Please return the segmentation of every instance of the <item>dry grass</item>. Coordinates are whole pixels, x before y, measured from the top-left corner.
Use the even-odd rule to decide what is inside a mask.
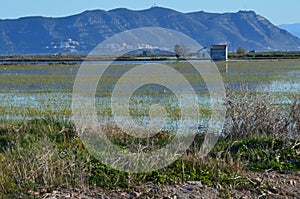
[[[70,189],[76,188],[85,189],[88,184],[89,171],[86,164],[89,160],[89,156],[87,154],[79,155],[78,145],[79,141],[75,140],[71,141],[72,144],[61,149],[59,147],[55,141],[46,136],[37,137],[28,135],[22,138],[16,135],[16,143],[11,143],[14,147],[10,147],[2,153],[0,155],[1,164],[0,165],[0,192],[7,194],[10,193],[30,188],[35,189],[43,188],[50,189],[54,187],[58,187]]]
[[[226,123],[226,135],[227,135],[234,139],[252,136],[270,136],[276,138],[285,138],[300,139],[300,101],[297,95],[293,97],[290,104],[286,104],[279,102],[273,95],[266,93],[259,93],[243,92],[237,96],[233,93],[229,94]]]

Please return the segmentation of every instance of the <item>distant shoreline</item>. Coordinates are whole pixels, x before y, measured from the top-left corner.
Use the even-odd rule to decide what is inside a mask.
[[[29,64],[61,64],[72,65],[80,63],[84,61],[169,61],[167,60],[173,61],[178,59],[172,53],[167,55],[154,55],[150,56],[134,55],[124,55],[120,56],[116,55],[103,55],[99,56],[81,55],[67,55],[63,56],[55,55],[4,55],[0,56],[0,65]],[[300,60],[300,51],[298,52],[260,52],[240,54],[234,53],[228,53],[228,61],[274,61]],[[206,59],[194,57],[187,57],[178,60],[180,61],[185,60],[200,60],[211,60],[206,58]]]

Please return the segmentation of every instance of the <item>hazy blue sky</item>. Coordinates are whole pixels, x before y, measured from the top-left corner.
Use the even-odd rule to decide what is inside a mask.
[[[123,7],[136,10],[145,9],[149,8],[154,5],[175,9],[184,12],[199,11],[201,10],[209,12],[235,12],[241,10],[252,10],[265,17],[275,24],[290,23],[300,23],[300,0],[221,0],[1,0],[0,15],[0,19],[17,18],[24,16],[50,16],[54,17],[61,16],[65,16],[79,13],[87,10],[98,9],[109,10],[120,7]]]

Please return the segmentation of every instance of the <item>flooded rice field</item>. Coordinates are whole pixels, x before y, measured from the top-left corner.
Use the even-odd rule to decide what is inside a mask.
[[[80,65],[36,65],[4,65],[0,66],[0,106],[1,120],[16,120],[40,117],[45,117],[45,115],[57,116],[66,119],[71,118],[71,114],[72,94],[74,82]],[[227,92],[234,92],[242,97],[244,91],[256,93],[267,93],[275,96],[273,103],[288,103],[300,93],[300,60],[292,61],[240,61],[218,62],[217,66],[221,74]],[[160,104],[166,108],[171,125],[179,121],[180,115],[180,106],[173,92],[163,86],[154,84],[152,85],[144,85],[135,91],[130,100],[130,113],[139,123],[147,121],[149,109],[153,104]],[[111,120],[111,95],[119,79],[127,72],[142,63],[126,62],[120,62],[112,65],[105,71],[98,84],[95,99],[99,121]],[[205,82],[200,74],[187,62],[164,62],[160,64],[165,64],[173,68],[183,75],[191,84],[197,96],[200,112],[206,119],[210,113],[210,99]],[[99,68],[108,63],[98,62]],[[181,85],[174,82],[176,88],[180,89]],[[135,79],[133,76],[132,80],[134,83]]]

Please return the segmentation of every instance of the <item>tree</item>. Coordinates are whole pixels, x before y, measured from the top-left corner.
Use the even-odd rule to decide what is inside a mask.
[[[175,45],[174,51],[177,58],[178,60],[182,55],[183,57],[183,48],[179,45],[177,45],[179,44]]]
[[[244,47],[240,46],[237,48],[237,54],[244,55],[242,54],[246,54],[246,49]]]
[[[189,52],[190,51],[188,47],[186,46],[182,46],[178,44],[176,46],[175,44],[174,52],[178,60],[180,57],[185,57],[190,55]]]

